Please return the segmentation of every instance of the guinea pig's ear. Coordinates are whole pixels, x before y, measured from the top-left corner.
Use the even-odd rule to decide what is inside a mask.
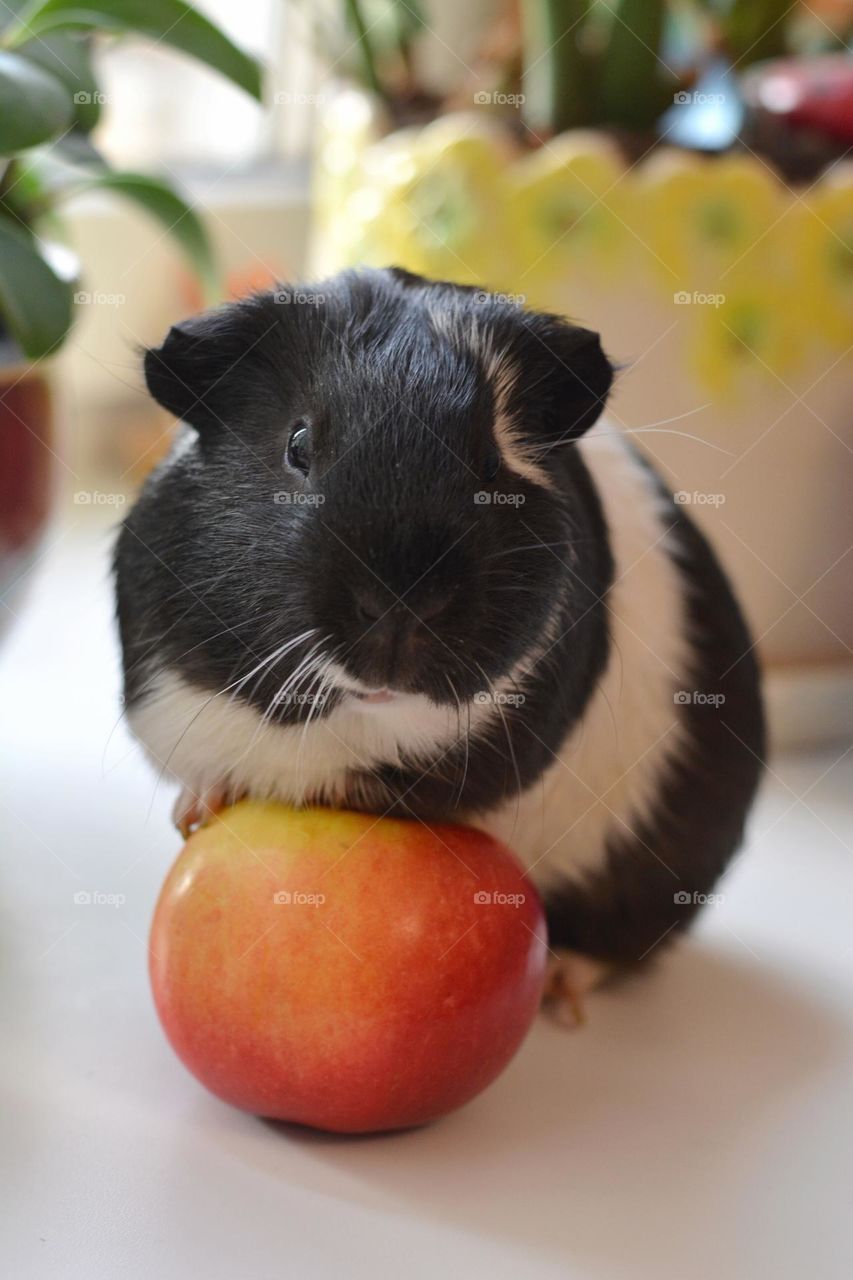
[[[229,304],[185,320],[173,326],[160,347],[147,349],[144,354],[144,371],[148,390],[155,400],[170,412],[200,431],[224,422],[235,385],[239,385],[239,367],[258,341],[256,309],[252,304]]]
[[[578,438],[594,424],[604,409],[613,382],[614,368],[602,349],[599,334],[552,315],[525,315],[526,338],[520,390],[533,417],[538,410],[544,428],[550,438],[568,442]]]
[[[424,277],[398,266],[390,266],[385,269],[388,275],[390,276],[400,285],[407,288],[422,288],[434,282],[428,280]]]

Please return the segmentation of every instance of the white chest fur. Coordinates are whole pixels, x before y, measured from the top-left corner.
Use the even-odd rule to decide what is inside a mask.
[[[461,723],[455,710],[437,707],[420,695],[398,695],[392,704],[371,706],[349,699],[327,717],[296,726],[262,723],[260,715],[245,703],[199,690],[168,670],[154,679],[147,699],[127,714],[132,727],[157,765],[197,795],[220,783],[237,795],[245,791],[295,804],[308,802],[343,803],[353,772],[367,771],[379,764],[432,758],[457,740]],[[472,706],[472,727],[490,713],[483,705]]]

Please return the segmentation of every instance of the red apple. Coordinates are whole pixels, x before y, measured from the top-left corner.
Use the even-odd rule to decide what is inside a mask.
[[[163,887],[151,931],[150,975],[159,1016],[175,1051],[195,1076],[220,1098],[254,1113],[339,1132],[377,1131],[422,1124],[464,1104],[494,1080],[520,1046],[539,1005],[546,960],[545,923],[539,899],[509,850],[478,830],[320,809],[292,810],[277,805],[240,802],[190,837]]]

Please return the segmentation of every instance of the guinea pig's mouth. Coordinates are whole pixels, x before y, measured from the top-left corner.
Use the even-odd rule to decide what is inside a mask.
[[[398,696],[397,692],[386,688],[382,688],[363,692],[359,691],[351,691],[351,695],[359,701],[368,705],[383,705],[394,702]]]
[[[402,695],[402,691],[385,685],[379,686],[372,686],[352,675],[336,663],[331,663],[329,671],[337,692],[345,698],[350,698],[366,706],[383,706],[393,703]]]
[[[406,706],[412,699],[425,698],[439,706],[441,700],[424,682],[404,679],[380,684],[384,673],[377,672],[378,679],[376,683],[352,673],[337,662],[331,662],[327,668],[328,675],[332,682],[336,694],[342,699],[342,703],[365,708],[387,708],[395,705]]]

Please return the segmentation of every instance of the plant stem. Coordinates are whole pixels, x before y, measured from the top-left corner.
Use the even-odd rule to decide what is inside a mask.
[[[603,55],[596,113],[601,122],[628,128],[649,128],[671,99],[672,89],[663,88],[666,69],[659,57],[664,27],[665,11],[664,0],[618,0],[613,9],[608,43]]]
[[[375,53],[368,28],[362,10],[360,0],[345,0],[345,5],[350,25],[357,41],[362,68],[363,84],[384,101],[387,97],[378,74]]]
[[[521,0],[524,68],[522,78],[522,88],[526,96],[525,113],[532,125],[554,133],[584,123],[589,109],[585,57],[579,45],[579,37],[590,8],[590,0]]]

